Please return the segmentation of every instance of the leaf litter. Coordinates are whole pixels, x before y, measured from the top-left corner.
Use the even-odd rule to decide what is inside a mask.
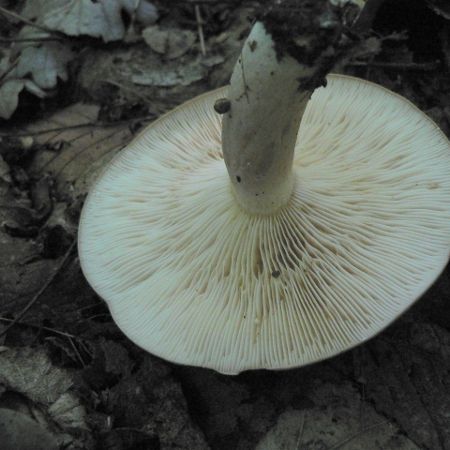
[[[197,38],[196,34],[190,30],[185,30],[177,28],[171,28],[163,29],[158,24],[144,29],[142,33],[144,40],[151,49],[169,59],[174,59],[183,55],[191,49]]]
[[[21,53],[16,69],[11,76],[15,75],[20,78],[24,78],[30,75],[35,83],[42,89],[51,89],[55,87],[59,77],[63,82],[68,80],[67,64],[73,59],[74,54],[69,47],[58,42],[50,42],[37,47],[26,47]]]
[[[58,31],[69,36],[90,36],[96,38],[101,38],[106,42],[120,40],[124,38],[126,30],[122,15],[122,11],[141,17],[145,24],[154,23],[158,18],[158,12],[151,2],[144,0],[101,0],[94,2],[90,0],[29,0],[22,11],[23,16],[32,19],[36,19],[38,24],[42,25],[52,30]]]
[[[371,352],[382,365],[373,361],[366,385],[354,380],[358,364],[357,352],[311,368],[275,374],[251,373],[231,379],[199,369],[171,365],[144,353],[125,339],[113,324],[106,307],[84,282],[75,254],[61,270],[60,264],[76,235],[78,216],[83,199],[95,175],[133,136],[140,121],[127,118],[163,112],[178,103],[205,90],[226,83],[253,13],[242,6],[236,15],[229,4],[202,5],[203,24],[196,23],[191,3],[175,8],[155,1],[161,12],[150,2],[47,0],[27,0],[21,14],[47,30],[24,25],[15,37],[33,41],[13,43],[9,48],[0,48],[0,89],[11,90],[0,98],[0,115],[12,117],[17,106],[20,110],[24,91],[33,92],[46,108],[59,93],[72,93],[63,83],[69,79],[81,93],[69,98],[69,105],[21,126],[14,119],[0,133],[0,333],[51,277],[56,276],[30,312],[0,339],[0,436],[4,420],[17,422],[16,431],[25,426],[50,449],[54,438],[62,448],[88,448],[95,445],[106,449],[173,448],[206,449],[299,447],[304,448],[357,448],[366,439],[385,448],[445,448],[450,439],[445,424],[446,396],[436,394],[448,368],[438,352],[448,351],[447,330],[439,330],[439,343],[431,358],[443,363],[438,367],[426,362],[430,349],[418,354],[407,338],[391,339],[406,344],[400,359],[392,354],[391,340],[384,350],[382,338],[373,342]],[[378,36],[366,39],[366,48],[356,56],[355,75],[363,73],[388,87],[415,93],[426,88],[431,96],[440,91],[435,108],[443,111],[446,93],[422,74],[390,73],[367,65],[379,57],[412,65],[415,55],[409,44],[394,43],[386,48]],[[428,1],[441,18],[446,16],[445,2]],[[200,54],[198,26],[204,30],[206,56]],[[432,388],[422,389],[431,377],[439,378]],[[419,333],[425,342],[437,331]],[[418,444],[411,443],[400,431],[406,431]],[[401,323],[394,328],[400,335],[406,326]],[[377,411],[364,398],[369,393]],[[105,119],[115,118],[119,123],[104,124]],[[439,316],[447,317],[440,302]],[[104,27],[109,16],[112,28]],[[417,330],[406,335],[418,336]]]
[[[158,11],[154,5],[146,0],[103,0],[96,2],[89,0],[28,0],[21,11],[22,17],[35,22],[35,26],[25,25],[17,35],[18,43],[13,46],[14,53],[11,57],[5,56],[0,63],[0,118],[10,119],[19,105],[19,95],[24,89],[40,98],[44,98],[51,94],[47,91],[56,88],[59,79],[63,81],[68,81],[68,65],[76,55],[68,41],[60,38],[58,42],[46,42],[52,38],[51,30],[67,36],[88,36],[102,39],[105,43],[123,39],[127,31],[122,14],[123,11],[127,12],[131,17],[145,25],[150,25],[158,19]]]
[[[28,425],[29,433],[50,449],[52,437],[63,448],[92,448],[92,433],[114,448],[132,448],[143,447],[209,449],[202,431],[191,421],[182,389],[164,363],[159,363],[150,356],[138,354],[117,332],[106,309],[84,283],[75,257],[71,256],[64,268],[60,264],[70,243],[74,242],[80,206],[91,182],[102,167],[129,142],[145,118],[106,123],[101,121],[102,105],[78,101],[40,120],[0,131],[0,191],[3,197],[0,213],[0,284],[0,344],[4,344],[0,362],[0,409],[7,390],[22,396],[26,404],[32,406],[34,414],[14,417],[16,431]],[[0,112],[2,118],[11,117],[20,103],[20,93],[25,89],[34,91],[44,98],[50,98],[72,74],[69,65],[79,57],[80,48],[63,36],[87,36],[107,42],[124,39],[127,31],[121,12],[127,8],[139,25],[138,32],[153,25],[157,11],[150,2],[128,1],[91,2],[85,1],[26,1],[22,15],[57,34],[25,25],[19,33],[17,41],[3,55],[1,89],[11,89]],[[128,78],[130,85],[136,84],[133,75],[143,77],[141,81],[155,87],[163,84],[179,95],[177,90],[206,78],[210,69],[224,61],[221,55],[200,56],[195,48],[196,34],[190,30],[164,26],[147,44],[141,35],[142,63],[152,53],[152,64],[135,65]],[[30,298],[34,308],[16,324],[13,319],[30,304]],[[77,367],[76,372],[58,367],[51,359],[56,356],[57,361]],[[141,111],[149,118],[153,117],[154,104]],[[11,323],[15,325],[1,338],[2,333]],[[15,411],[8,409],[6,415],[16,415]],[[14,343],[22,343],[22,348],[14,348]],[[119,86],[124,80],[111,80]],[[42,336],[37,346],[35,336]]]
[[[54,440],[55,444],[50,448],[58,448],[63,445],[67,448],[92,448],[92,442],[89,435],[89,427],[85,408],[72,390],[74,383],[72,375],[66,370],[54,366],[48,356],[43,349],[24,347],[15,349],[7,349],[0,353],[0,384],[9,392],[19,393],[22,397],[21,403],[28,406],[26,415],[21,410],[19,415],[12,413],[10,408],[0,413],[0,434],[2,429],[2,421],[8,418],[12,421],[3,433],[3,437],[10,438],[12,433],[28,429],[28,438],[37,442],[42,438],[47,446]],[[2,403],[6,403],[7,398],[0,396],[0,411],[2,411]],[[23,446],[20,436],[14,439]],[[72,436],[75,429],[76,433]],[[51,435],[48,430],[52,431]]]

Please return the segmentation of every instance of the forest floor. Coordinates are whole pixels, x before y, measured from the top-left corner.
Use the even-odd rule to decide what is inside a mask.
[[[76,237],[79,214],[90,183],[98,171],[142,127],[180,103],[206,91],[226,84],[259,2],[232,0],[225,2],[156,1],[139,11],[132,9],[133,1],[111,0],[110,4],[123,5],[111,11],[112,22],[84,10],[83,24],[75,22],[73,4],[80,0],[59,1],[68,8],[53,11],[55,0],[0,1],[0,171],[0,442],[17,442],[9,448],[58,449],[260,449],[349,450],[450,449],[450,273],[448,268],[418,303],[380,335],[360,347],[312,366],[286,371],[252,371],[228,377],[206,369],[178,366],[151,356],[131,343],[114,324],[105,303],[95,294],[82,275],[76,249]],[[400,0],[383,4],[374,21],[374,33],[366,42],[366,51],[352,57],[339,68],[341,72],[374,81],[410,99],[450,136],[450,10],[445,1]]]

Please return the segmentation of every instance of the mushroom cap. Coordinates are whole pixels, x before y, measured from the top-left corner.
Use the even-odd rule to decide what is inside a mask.
[[[438,276],[448,262],[450,245],[450,144],[438,126],[408,101],[378,85],[351,77],[329,75],[327,87],[315,90],[302,120],[294,158],[295,187],[288,204],[272,215],[247,214],[236,203],[221,152],[221,118],[212,108],[216,100],[227,95],[225,87],[189,101],[150,125],[109,164],[91,189],[82,212],[79,233],[79,252],[82,269],[90,284],[107,303],[117,324],[130,339],[147,351],[174,362],[211,368],[232,375],[248,369],[282,369],[304,365],[336,355],[376,335],[416,301]]]

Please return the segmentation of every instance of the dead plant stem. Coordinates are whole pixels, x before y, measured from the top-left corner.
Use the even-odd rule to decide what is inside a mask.
[[[48,28],[44,26],[37,24],[30,20],[16,13],[5,8],[0,6],[0,14],[11,17],[19,21],[28,25],[49,33],[55,33],[55,31]]]
[[[196,4],[194,7],[198,33],[201,52],[204,57],[206,55],[206,51],[204,35],[203,28],[203,20],[201,14],[200,5]]]

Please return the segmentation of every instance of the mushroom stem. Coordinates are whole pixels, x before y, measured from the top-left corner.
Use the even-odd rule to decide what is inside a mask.
[[[293,190],[294,180],[292,169],[293,155],[301,118],[312,91],[299,88],[299,78],[304,70],[311,70],[287,54],[281,56],[277,55],[271,35],[267,33],[262,22],[256,22],[246,42],[232,74],[228,98],[231,104],[229,112],[224,115],[222,129],[222,145],[224,158],[237,200],[245,210],[251,213],[271,213],[287,203]]]
[[[344,9],[351,8],[357,17],[366,0],[317,0],[312,2],[293,0],[274,2],[263,19],[254,25],[233,71],[227,104],[217,105],[216,110],[220,112],[225,111],[222,128],[222,146],[224,158],[238,203],[248,212],[259,214],[271,214],[289,201],[295,181],[292,168],[294,152],[301,119],[308,101],[315,88],[325,84],[325,76],[345,53],[345,48],[350,42],[343,34],[345,18]],[[376,2],[379,7],[378,0],[368,0],[367,5]]]

